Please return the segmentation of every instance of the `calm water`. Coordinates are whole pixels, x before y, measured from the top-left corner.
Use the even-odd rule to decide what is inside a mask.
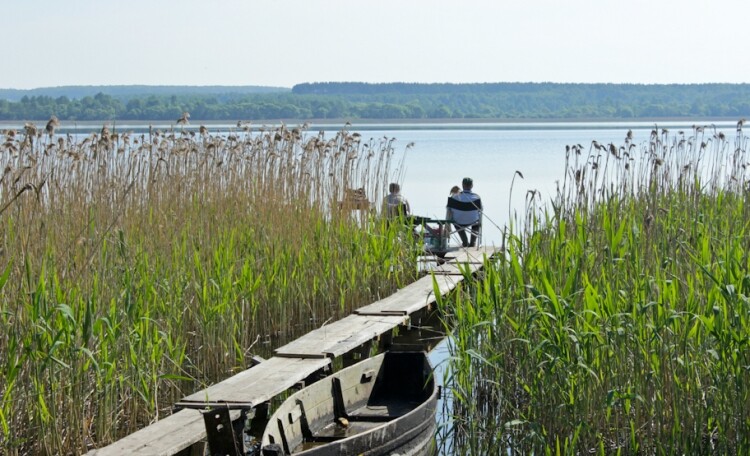
[[[541,201],[546,203],[555,195],[556,183],[564,178],[565,145],[582,144],[586,152],[594,139],[601,144],[613,143],[617,146],[622,145],[629,129],[633,131],[633,142],[638,145],[648,141],[654,123],[547,123],[543,124],[480,124],[469,126],[453,125],[446,129],[440,127],[413,129],[366,130],[362,132],[363,138],[385,136],[396,138],[396,151],[404,151],[410,142],[415,143],[405,154],[402,191],[409,201],[413,212],[420,215],[444,218],[446,200],[451,186],[460,184],[463,177],[473,177],[474,191],[481,196],[484,208],[483,242],[487,245],[500,244],[502,227],[508,223],[512,213],[523,214],[527,192],[534,190],[541,194]],[[684,130],[687,136],[692,133],[691,122],[659,125],[659,129],[667,128],[671,131]],[[715,124],[730,139],[735,136],[736,121]],[[513,180],[516,170],[524,176]]]

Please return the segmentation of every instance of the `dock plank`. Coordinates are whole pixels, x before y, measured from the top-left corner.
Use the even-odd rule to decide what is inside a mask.
[[[390,296],[355,310],[356,315],[409,315],[436,302],[434,286],[437,282],[439,294],[445,294],[453,290],[464,278],[461,274],[452,275],[446,274],[439,274],[435,275],[429,275],[421,278]]]
[[[264,402],[294,386],[300,381],[316,371],[330,364],[330,359],[294,359],[270,358],[257,366],[237,374],[224,381],[188,396],[175,405],[185,407],[198,407],[221,404],[236,407],[248,408]],[[151,455],[172,455],[204,439],[206,435],[203,417],[198,410],[183,409],[106,447],[91,451],[86,455],[95,456],[104,456],[128,454]],[[232,411],[232,419],[239,418],[239,411]]]
[[[204,404],[210,405],[219,404],[226,404],[230,406],[247,408],[256,406],[287,390],[313,373],[329,365],[331,360],[323,358],[309,359],[298,358],[294,359],[273,357],[248,370],[241,372],[226,380],[190,395],[178,402],[177,406],[192,406]]]
[[[358,308],[353,312],[359,315],[382,315],[386,314],[403,315],[407,315],[417,309],[427,306],[435,301],[433,281],[431,276],[425,276],[397,291],[393,294],[385,298],[363,307]],[[456,282],[464,279],[461,277],[456,279]]]
[[[312,331],[296,340],[276,350],[276,356],[298,358],[314,358],[338,356],[354,349],[405,322],[405,317],[396,315],[365,316],[354,314]]]
[[[490,258],[500,252],[500,248],[492,246],[482,246],[474,248],[461,248],[446,255],[446,259],[451,263],[458,263],[462,264],[465,263],[483,265],[485,260]]]
[[[435,267],[429,271],[432,274],[454,275],[461,276],[464,274],[464,267],[472,265],[464,265],[461,268],[460,265],[451,263],[447,263]]]
[[[165,456],[172,455],[204,439],[206,435],[203,416],[199,411],[186,409],[175,413],[156,422],[134,433],[129,435],[106,447],[89,451],[86,456],[117,456],[129,454],[147,456]],[[235,414],[239,416],[238,410]]]

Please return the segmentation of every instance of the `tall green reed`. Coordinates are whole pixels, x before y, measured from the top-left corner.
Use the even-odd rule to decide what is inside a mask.
[[[532,209],[512,225],[505,239],[506,254],[487,268],[483,284],[444,307],[454,310],[453,392],[458,402],[454,419],[454,441],[457,451],[470,454],[520,453],[524,454],[635,453],[673,454],[744,453],[750,448],[750,423],[745,412],[750,405],[750,303],[748,210],[747,141],[740,122],[734,144],[708,127],[694,127],[690,134],[655,129],[645,144],[633,146],[629,133],[622,147],[593,144],[587,153],[578,144],[568,148],[567,174],[550,206]]]
[[[174,400],[248,367],[253,354],[269,355],[275,346],[388,293],[414,279],[417,272],[412,243],[368,210],[352,211],[342,204],[349,188],[362,188],[371,201],[380,197],[389,181],[399,174],[397,156],[392,139],[363,141],[360,135],[344,129],[330,136],[309,133],[304,126],[245,129],[215,136],[202,127],[199,135],[183,129],[144,134],[120,133],[107,127],[79,141],[73,137],[39,133],[30,126],[23,132],[6,132],[0,159],[0,252],[0,320],[6,330],[0,337],[0,447],[5,454],[72,454],[111,442],[170,412]]]

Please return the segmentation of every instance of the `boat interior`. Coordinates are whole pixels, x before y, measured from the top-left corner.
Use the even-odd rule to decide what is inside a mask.
[[[369,359],[322,380],[296,393],[285,402],[274,415],[276,421],[269,422],[268,442],[282,447],[285,454],[293,454],[366,432],[405,415],[428,399],[434,388],[431,369],[423,352],[388,352],[383,355]]]

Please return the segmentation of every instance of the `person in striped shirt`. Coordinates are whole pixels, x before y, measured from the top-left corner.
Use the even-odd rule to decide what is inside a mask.
[[[458,233],[463,247],[476,247],[477,241],[481,228],[482,203],[480,196],[472,191],[473,187],[473,180],[467,177],[462,180],[462,186],[463,190],[459,193],[448,198],[446,218],[452,222]],[[467,236],[467,228],[470,232],[470,236]]]

